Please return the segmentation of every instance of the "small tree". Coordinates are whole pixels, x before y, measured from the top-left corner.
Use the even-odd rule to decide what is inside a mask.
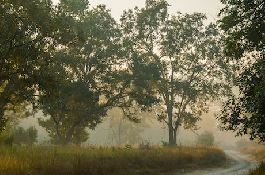
[[[12,142],[15,144],[22,145],[20,144],[24,144],[33,145],[36,141],[37,143],[38,131],[34,126],[30,126],[29,128],[25,130],[23,127],[19,126],[15,128],[13,134],[14,141]]]
[[[197,144],[201,145],[205,145],[210,146],[214,144],[214,136],[212,132],[210,131],[205,131],[199,135],[198,136],[197,140]]]
[[[28,143],[27,142],[27,136],[26,132],[24,128],[20,126],[19,126],[15,128],[13,134],[14,139],[13,143],[19,145]]]
[[[122,107],[120,108],[115,108],[114,107],[113,112],[110,116],[110,128],[109,138],[110,138],[117,143],[116,144],[120,146],[125,144],[134,145],[138,143],[139,143],[139,141],[143,139],[141,136],[141,134],[148,126],[147,122],[148,116],[143,117],[143,114],[140,113],[140,109],[136,107],[134,109],[133,107],[127,108]]]
[[[27,142],[29,145],[33,145],[36,141],[37,143],[38,131],[35,127],[36,126],[30,126],[26,131],[27,138],[28,138]]]

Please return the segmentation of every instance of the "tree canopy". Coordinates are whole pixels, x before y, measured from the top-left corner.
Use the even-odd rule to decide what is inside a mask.
[[[250,0],[244,1],[234,1],[222,0],[222,2],[225,6],[220,12],[221,19],[219,22],[221,28],[225,33],[226,37],[224,41],[226,47],[225,54],[238,63],[238,68],[236,72],[236,76],[234,80],[235,86],[239,87],[239,96],[231,95],[228,100],[224,105],[222,113],[219,118],[223,125],[223,129],[236,131],[238,135],[248,134],[252,140],[256,138],[260,141],[265,141],[265,112],[264,108],[265,104],[265,93],[264,88],[265,80],[264,76],[265,70],[264,50],[265,38],[265,23],[264,19],[265,13],[265,2],[261,0],[251,1]]]
[[[204,25],[205,15],[200,13],[186,14],[178,13],[174,15],[168,15],[168,3],[164,0],[146,0],[145,7],[140,9],[136,7],[123,12],[119,23],[113,19],[105,4],[90,8],[88,0],[62,0],[57,5],[53,5],[51,0],[22,1],[12,0],[3,0],[0,7],[0,19],[3,31],[0,35],[0,106],[1,130],[5,123],[4,115],[8,106],[14,106],[31,103],[33,110],[42,110],[47,118],[39,121],[40,125],[46,128],[55,141],[62,144],[73,142],[78,144],[87,138],[85,127],[94,128],[106,114],[108,110],[114,107],[120,107],[126,111],[126,117],[133,121],[139,121],[129,115],[134,105],[143,110],[150,109],[156,112],[159,121],[166,122],[169,130],[169,144],[174,145],[177,141],[177,132],[180,127],[196,129],[196,124],[203,112],[207,112],[209,102],[215,100],[229,92],[230,68],[220,41],[222,38],[215,24]],[[260,53],[261,49],[260,41],[251,40],[252,44],[243,48],[256,48],[251,50]],[[238,46],[237,53],[226,47],[225,53],[235,53],[237,58],[243,49]],[[237,28],[230,30],[232,26],[221,25],[229,34],[235,32]],[[237,34],[233,40],[225,40],[233,46],[237,46]],[[245,44],[248,38],[244,38],[241,42]],[[223,14],[231,10],[228,6]],[[225,22],[229,17],[223,17]]]
[[[69,28],[68,25],[69,20],[65,20],[60,13],[59,10],[55,10],[55,8],[50,0],[25,1],[6,0],[1,1],[0,10],[1,31],[0,38],[0,114],[1,122],[0,127],[1,132],[5,124],[4,111],[11,110],[6,106],[17,105],[26,101],[34,105],[36,91],[48,91],[53,88],[54,80],[55,75],[46,73],[47,67],[51,62],[52,55],[60,44],[69,42],[73,39],[72,35],[63,41],[62,36],[66,34]]]
[[[179,14],[171,16],[167,13],[168,2],[161,0],[159,1],[147,0],[144,8],[125,11],[121,18],[121,22],[125,40],[132,54],[130,68],[137,74],[138,78],[133,81],[133,85],[138,88],[136,91],[139,95],[144,97],[141,100],[154,102],[163,107],[162,110],[155,110],[159,120],[167,123],[169,131],[169,143],[172,145],[176,144],[176,135],[180,125],[184,125],[185,128],[196,128],[196,123],[200,118],[202,112],[207,112],[208,108],[207,102],[217,98],[221,95],[225,95],[229,90],[228,86],[224,80],[229,76],[230,69],[225,62],[226,59],[222,53],[222,48],[219,42],[220,37],[214,23],[204,27],[203,22],[205,15],[199,13],[189,14]],[[140,78],[141,76],[146,78]]]

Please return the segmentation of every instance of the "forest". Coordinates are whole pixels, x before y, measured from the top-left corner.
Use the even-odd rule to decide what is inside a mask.
[[[114,18],[106,5],[91,7],[88,0],[61,0],[57,5],[50,0],[23,1],[19,0],[2,0],[0,4],[0,22],[1,26],[0,39],[0,143],[3,147],[4,153],[0,153],[0,165],[4,165],[0,172],[12,174],[47,174],[53,172],[57,174],[122,174],[128,171],[132,174],[155,174],[167,171],[180,170],[187,167],[205,166],[213,161],[217,164],[225,160],[224,152],[210,143],[203,146],[182,146],[178,141],[178,132],[180,128],[195,131],[199,129],[197,125],[203,113],[207,113],[211,104],[217,101],[222,104],[220,112],[216,116],[220,130],[233,130],[237,136],[246,135],[260,145],[265,143],[265,82],[264,75],[265,9],[263,0],[245,1],[220,0],[224,6],[219,13],[219,19],[215,22],[205,24],[206,14],[200,13],[182,13],[168,14],[169,3],[165,0],[146,0],[143,8],[137,7],[123,11],[119,21]],[[89,139],[88,129],[95,129],[112,109],[118,109],[129,122],[138,123],[145,120],[143,113],[153,113],[159,122],[164,123],[167,129],[168,141],[163,143],[162,147],[168,148],[161,152],[162,148],[143,143],[136,150],[128,143],[122,147],[97,147],[81,148],[82,143]],[[35,127],[23,128],[18,125],[21,119],[31,117],[40,111],[46,116],[38,120],[38,124],[48,132],[52,144],[47,149],[40,146],[32,147],[36,141],[37,131]],[[103,162],[129,162],[123,170]],[[31,161],[39,157],[47,158],[37,165]],[[71,164],[69,172],[60,171],[67,163]],[[161,162],[151,162],[155,156],[162,156]],[[12,163],[8,164],[8,155],[16,155]],[[12,169],[19,160],[23,162],[18,169]],[[97,168],[84,170],[86,166],[95,164]],[[23,155],[31,149],[29,158],[24,159]],[[207,154],[218,155],[216,159],[209,159]],[[46,151],[45,155],[38,154],[42,148]],[[162,166],[166,162],[171,162],[169,167]],[[76,150],[74,145],[85,150]],[[211,133],[205,132],[206,136],[211,137]],[[89,162],[89,155],[95,158]],[[102,168],[98,165],[97,161],[101,162]],[[233,92],[236,86],[238,93]],[[146,154],[146,148],[151,154]],[[116,155],[117,150],[120,154]]]

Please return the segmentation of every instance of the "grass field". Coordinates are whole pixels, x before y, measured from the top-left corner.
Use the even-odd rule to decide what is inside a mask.
[[[15,146],[11,147],[1,147],[0,156],[0,174],[17,175],[66,175],[90,175],[109,175],[113,174],[118,175],[125,174],[129,175],[154,174],[190,169],[221,164],[225,161],[225,155],[223,151],[217,147],[197,146],[181,146],[174,148],[154,147],[146,149],[119,147],[80,147],[82,148],[72,147],[44,146],[35,146],[31,147],[27,146]]]

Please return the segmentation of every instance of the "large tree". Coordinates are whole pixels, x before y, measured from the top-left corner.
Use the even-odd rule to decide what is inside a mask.
[[[55,72],[57,75],[56,86],[52,91],[48,92],[40,93],[40,97],[39,101],[42,110],[44,110],[45,114],[51,118],[46,121],[41,120],[40,124],[50,130],[57,131],[51,133],[57,135],[57,139],[62,144],[66,144],[70,142],[73,136],[79,136],[75,133],[82,130],[86,127],[93,129],[97,124],[101,122],[101,118],[105,116],[108,109],[114,106],[126,94],[126,90],[130,83],[130,79],[126,78],[128,73],[122,66],[125,58],[121,56],[123,52],[121,48],[120,33],[118,26],[115,20],[111,17],[110,12],[104,5],[100,5],[89,10],[88,8],[73,10],[75,18],[73,32],[76,33],[76,40],[69,44],[63,46],[54,53],[54,64],[49,66],[47,72]],[[58,6],[68,8],[67,2],[62,1]],[[72,2],[73,9],[78,8]],[[53,125],[49,124],[54,121]]]
[[[155,109],[158,115],[158,119],[167,123],[169,134],[169,144],[174,146],[177,142],[177,131],[182,124],[186,128],[196,128],[196,123],[200,118],[201,114],[208,111],[208,101],[217,99],[221,95],[226,94],[226,85],[224,79],[228,75],[229,69],[225,63],[225,58],[222,54],[219,42],[219,35],[215,25],[211,24],[207,26],[203,26],[203,20],[207,18],[202,14],[198,13],[190,14],[179,14],[171,16],[167,13],[167,2],[163,0],[146,0],[145,8],[125,11],[121,19],[121,23],[123,28],[125,41],[132,54],[131,68],[134,73],[139,74],[134,79],[132,88],[136,87],[136,93],[143,96],[140,101],[156,102],[160,101],[163,110],[157,111],[158,107]],[[153,99],[154,95],[158,97],[158,100]]]
[[[36,64],[41,56],[42,49],[38,44],[43,37],[40,31],[39,31],[42,26],[41,22],[37,22],[33,17],[40,15],[46,19],[50,14],[50,8],[49,4],[43,3],[36,1],[33,2],[27,1],[20,2],[20,1],[5,0],[1,1],[0,10],[1,31],[0,38],[0,117],[3,121],[0,121],[0,129],[1,131],[4,123],[4,112],[9,104],[13,104],[22,103],[29,96],[33,94],[31,89],[32,85],[32,72],[38,64]],[[45,11],[45,15],[40,14],[41,10]]]
[[[235,86],[239,87],[239,95],[237,96],[231,94],[224,106],[222,113],[219,118],[223,125],[223,129],[236,131],[238,135],[250,134],[250,139],[256,138],[260,141],[265,141],[265,89],[264,91],[265,80],[264,76],[265,72],[265,62],[264,58],[265,54],[264,50],[265,36],[265,22],[264,18],[265,14],[265,2],[261,0],[256,0],[252,1],[248,0],[242,1],[235,1],[224,0],[220,1],[226,6],[220,11],[221,20],[219,22],[221,28],[224,32],[226,37],[224,43],[226,48],[225,51],[226,55],[230,57],[230,59],[238,63],[238,67],[234,81]]]
[[[53,6],[51,0],[22,1],[12,0],[3,0],[0,5],[0,22],[1,26],[0,43],[0,130],[1,132],[6,120],[4,114],[10,105],[16,106],[26,101],[34,103],[36,91],[48,91],[53,88],[55,74],[47,74],[46,70],[48,65],[52,63],[52,55],[55,50],[61,46],[71,42],[75,38],[69,24],[74,18],[69,12],[68,15],[62,15],[60,8]]]

